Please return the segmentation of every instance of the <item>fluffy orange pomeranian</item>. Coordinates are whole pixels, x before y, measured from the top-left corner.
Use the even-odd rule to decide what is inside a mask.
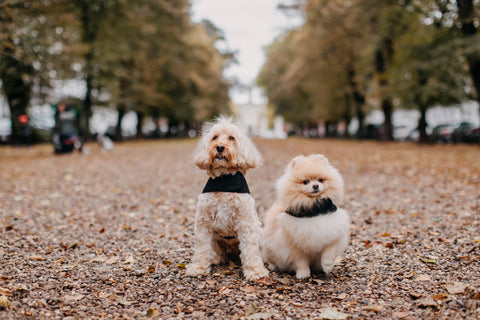
[[[263,260],[269,264],[270,268],[276,268],[282,271],[295,272],[297,278],[301,279],[309,277],[312,270],[327,273],[331,272],[334,266],[335,258],[340,255],[348,243],[350,230],[350,220],[347,212],[338,207],[344,199],[343,180],[338,170],[333,167],[325,156],[318,154],[307,156],[297,156],[288,165],[283,176],[277,181],[277,200],[265,215],[264,239],[262,247]]]

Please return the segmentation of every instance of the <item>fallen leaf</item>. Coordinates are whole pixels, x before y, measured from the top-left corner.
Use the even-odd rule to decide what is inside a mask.
[[[259,310],[257,306],[253,303],[250,303],[250,304],[247,309],[245,315],[248,316],[252,315],[253,314],[258,312]]]
[[[448,298],[448,296],[444,293],[440,293],[442,294],[433,295],[432,297],[435,301],[444,300]]]
[[[0,298],[0,310],[3,309],[7,308],[9,306],[9,302],[7,296],[3,295],[1,295]]]
[[[408,311],[397,311],[392,314],[392,317],[398,319],[402,319],[407,317],[410,316],[410,312]]]
[[[148,309],[147,312],[146,316],[149,318],[154,318],[159,316],[159,313],[156,308],[150,308],[152,309]]]
[[[231,275],[236,274],[232,271],[230,270],[226,270],[221,273],[224,275]]]
[[[322,319],[335,320],[343,320],[348,318],[349,316],[350,315],[337,311],[336,309],[330,308],[322,308],[318,310],[320,311],[320,313],[319,317]]]
[[[9,289],[0,287],[0,295],[7,296],[11,296],[12,294],[12,293]]]
[[[109,258],[104,262],[107,264],[113,264],[117,262],[118,262],[119,258],[115,256]]]
[[[241,288],[241,291],[252,294],[253,292],[253,294],[256,293],[256,288],[252,286],[247,286],[243,288]]]
[[[65,295],[63,298],[64,301],[67,302],[73,302],[81,300],[86,296],[82,294],[76,294],[74,295]]]
[[[136,260],[132,257],[134,256],[130,255],[126,258],[125,263],[128,264],[132,264],[136,262]]]
[[[379,312],[384,309],[382,305],[369,305],[367,306],[362,307],[363,310],[370,311]]]
[[[163,260],[163,263],[166,265],[170,265],[173,263],[171,261],[167,260]]]
[[[130,306],[136,303],[136,301],[120,300],[119,299],[118,303],[124,306]]]
[[[448,293],[452,294],[456,294],[463,293],[465,290],[467,286],[466,284],[458,282],[453,282],[455,283],[449,283],[444,286]]]
[[[230,289],[226,286],[222,286],[219,290],[219,293],[223,294],[227,294],[231,293],[232,290]]]
[[[255,320],[268,319],[272,317],[273,315],[274,314],[263,312],[259,312],[261,313],[256,313],[249,316],[245,318],[247,319],[250,320]]]
[[[426,297],[419,300],[418,301],[418,305],[421,307],[437,307],[438,305],[432,297]]]
[[[430,281],[432,280],[430,276],[422,274],[420,275],[418,275],[415,279],[415,281]]]
[[[270,277],[266,276],[268,277],[265,277],[258,279],[258,283],[260,284],[269,285],[273,285],[274,282],[273,281]]]
[[[154,265],[150,265],[148,268],[147,273],[151,273],[155,272],[155,266]]]
[[[334,298],[337,300],[344,300],[347,296],[347,294],[346,293],[342,293]]]
[[[185,269],[186,267],[187,266],[183,263],[179,263],[176,265],[180,268]]]
[[[437,263],[437,259],[435,258],[430,258],[420,257],[419,260],[424,263],[427,264],[435,264]]]
[[[421,297],[422,295],[421,293],[414,291],[410,291],[409,294],[413,299],[417,299]]]
[[[29,258],[30,260],[35,261],[42,261],[45,259],[41,256],[37,255],[31,255]]]

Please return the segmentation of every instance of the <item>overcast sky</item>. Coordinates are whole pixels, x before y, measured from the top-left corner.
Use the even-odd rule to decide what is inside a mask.
[[[288,17],[276,8],[279,0],[192,0],[192,16],[194,21],[199,21],[203,19],[208,19],[218,28],[224,32],[229,50],[238,50],[237,59],[240,64],[231,66],[225,73],[227,77],[233,76],[238,78],[244,84],[253,84],[261,67],[265,61],[265,57],[263,47],[269,44],[280,34],[286,29],[298,23],[299,20]],[[249,94],[236,92],[232,94],[233,103],[247,103]],[[254,101],[259,102],[262,100],[258,92],[254,92]]]

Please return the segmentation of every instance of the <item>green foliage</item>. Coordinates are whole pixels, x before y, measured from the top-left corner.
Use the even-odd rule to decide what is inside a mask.
[[[472,84],[475,61],[480,61],[480,41],[472,30],[478,21],[478,1],[465,0],[458,2],[433,0],[425,1],[368,0],[338,1],[315,0],[293,1],[304,12],[305,24],[279,38],[266,50],[267,60],[258,77],[258,82],[265,90],[271,104],[289,121],[297,124],[310,123],[348,121],[353,116],[358,116],[370,108],[390,108],[393,100],[397,106],[423,111],[433,106],[455,104],[475,97],[475,87],[480,87],[480,74],[476,85]],[[459,22],[457,4],[461,2],[470,10]],[[461,37],[459,29],[469,23],[468,37]]]
[[[22,99],[21,107],[17,104],[10,104],[10,108],[24,112],[32,98],[49,100],[51,88],[62,85],[62,80],[77,80],[84,83],[86,90],[81,116],[85,134],[92,105],[105,105],[125,111],[132,110],[156,117],[168,117],[173,122],[201,121],[223,112],[228,112],[228,93],[229,85],[223,76],[223,70],[234,56],[229,52],[221,53],[213,45],[224,38],[222,32],[209,22],[193,24],[190,18],[190,4],[188,0],[157,1],[143,0],[68,0],[28,1],[12,0],[0,3],[0,29],[2,78],[2,88],[6,97],[14,95],[6,91],[13,87]]]

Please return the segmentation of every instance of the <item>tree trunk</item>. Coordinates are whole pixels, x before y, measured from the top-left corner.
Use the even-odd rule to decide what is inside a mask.
[[[122,128],[121,126],[123,118],[126,112],[126,109],[124,105],[119,105],[118,107],[118,111],[117,122],[115,130],[115,140],[117,141],[121,141],[123,140],[122,133]]]
[[[137,117],[138,122],[137,123],[136,130],[137,128],[136,138],[139,139],[143,139],[143,125],[144,113],[141,111],[136,111]]]
[[[382,47],[378,49],[375,55],[375,69],[377,74],[379,78],[379,87],[381,91],[388,85],[388,80],[386,76],[386,72],[388,68],[391,64],[393,60],[394,51],[393,46],[392,40],[387,38],[383,40]],[[381,107],[384,114],[384,118],[383,133],[381,139],[385,141],[393,141],[393,125],[392,121],[393,107],[390,97],[382,97],[381,103]]]
[[[86,92],[83,105],[83,109],[81,113],[81,117],[80,126],[81,135],[86,139],[90,139],[90,132],[89,121],[92,114],[92,107],[93,103],[92,92],[93,86],[92,81],[93,83],[93,77],[88,69],[92,68],[88,65],[92,63],[87,58],[86,63],[87,76],[85,80],[86,82]]]
[[[384,114],[385,119],[384,120],[383,130],[381,138],[384,141],[393,141],[393,120],[392,122],[393,107],[391,102],[389,98],[382,100],[382,110]]]
[[[17,142],[20,130],[20,125],[18,117],[23,114],[26,114],[30,101],[32,85],[28,80],[29,76],[34,72],[33,67],[26,64],[16,59],[12,48],[3,46],[2,47],[0,62],[0,75],[5,96],[6,96],[10,111],[12,128],[11,139],[11,144],[16,144]]]
[[[426,130],[427,125],[426,118],[426,113],[427,109],[423,107],[420,107],[420,116],[418,124],[419,135],[419,142],[424,143],[428,142],[428,138]]]
[[[459,13],[459,17],[461,24],[461,29],[465,37],[471,37],[475,36],[477,32],[477,28],[475,24],[474,0],[457,0],[457,5]],[[480,56],[473,54],[466,57],[469,65],[469,69],[473,84],[474,85],[477,97],[477,101],[479,105],[479,115],[480,113]]]
[[[365,97],[360,91],[356,82],[355,77],[356,73],[354,69],[350,67],[347,73],[348,82],[352,93],[354,104],[355,109],[355,113],[357,117],[358,123],[358,129],[356,135],[357,139],[361,139],[365,138],[365,127],[364,123],[365,119],[365,112],[363,111],[363,107],[365,103]]]

